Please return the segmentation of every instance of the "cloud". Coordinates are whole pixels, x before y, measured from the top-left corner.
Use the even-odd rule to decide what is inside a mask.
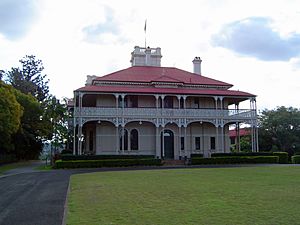
[[[231,50],[241,55],[254,57],[266,61],[288,61],[292,58],[300,55],[300,34],[296,33],[292,33],[286,38],[281,37],[278,32],[274,31],[271,27],[272,20],[268,18],[262,17],[251,17],[245,19],[234,22],[226,25],[222,28],[218,34],[213,35],[211,41],[214,46],[223,47]]]
[[[0,33],[6,38],[11,40],[15,40],[20,38],[24,36],[29,30],[33,22],[36,17],[38,11],[33,0],[0,0]]]
[[[84,40],[87,42],[94,43],[98,43],[102,44],[115,42],[118,41],[123,42],[121,43],[126,42],[125,38],[120,37],[120,27],[119,23],[115,20],[114,16],[114,12],[111,8],[107,7],[106,6],[104,10],[105,12],[105,21],[100,23],[92,24],[84,27],[82,30],[84,34]]]

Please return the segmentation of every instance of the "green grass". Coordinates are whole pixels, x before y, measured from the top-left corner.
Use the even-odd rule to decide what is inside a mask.
[[[23,167],[28,165],[32,162],[28,161],[23,161],[19,162],[7,164],[0,166],[0,175],[4,173],[6,171],[20,167]]]
[[[280,166],[276,167],[259,167],[196,169],[159,170],[145,171],[102,172],[75,175],[71,176],[71,190],[69,195],[67,224],[71,225],[80,224],[88,224],[147,225],[193,225],[244,224],[255,225],[300,224],[300,215],[299,211],[300,205],[300,167]]]

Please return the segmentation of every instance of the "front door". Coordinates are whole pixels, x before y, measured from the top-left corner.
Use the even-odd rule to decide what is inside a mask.
[[[161,136],[162,157],[164,151],[164,158],[167,159],[174,159],[174,135],[172,131],[170,130],[164,130]]]

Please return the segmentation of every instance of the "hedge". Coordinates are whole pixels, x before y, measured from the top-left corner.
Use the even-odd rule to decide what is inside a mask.
[[[300,164],[300,155],[295,155],[291,157],[292,161],[292,163],[296,164]]]
[[[202,158],[203,156],[203,154],[199,153],[195,153],[197,154],[191,154],[191,156],[189,157],[194,158]]]
[[[288,157],[289,159],[288,154],[287,152],[273,152],[273,153],[274,156],[278,156],[279,158],[279,163],[282,164],[287,164],[288,162]]]
[[[70,161],[57,160],[55,163],[55,167],[53,167],[57,169],[64,168],[90,168],[111,167],[118,167],[139,166],[158,166],[162,165],[161,160],[159,159],[153,159],[147,158],[149,159],[116,159],[96,160],[78,160],[74,161],[68,160]]]
[[[67,149],[63,149],[65,150],[62,150],[60,154],[64,155],[65,154],[72,155],[73,154],[73,150]]]
[[[211,157],[222,157],[239,156],[273,156],[273,153],[271,152],[233,152],[231,153],[213,153],[212,152]]]
[[[232,164],[251,163],[249,164],[256,163],[278,163],[279,159],[279,157],[277,156],[232,156],[230,157],[222,157],[202,158],[192,158],[191,161],[191,165],[211,164]]]
[[[156,157],[153,155],[73,155],[67,154],[65,155],[61,155],[61,159],[64,161],[84,160],[98,160],[115,159],[153,159]]]

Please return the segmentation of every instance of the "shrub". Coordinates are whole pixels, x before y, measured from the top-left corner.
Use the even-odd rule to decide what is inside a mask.
[[[279,163],[282,164],[287,164],[288,162],[288,153],[286,152],[273,152],[274,157],[275,156],[278,156],[279,158]]]
[[[189,157],[194,158],[202,158],[203,156],[203,154],[199,153],[195,154],[191,154],[191,156]]]
[[[213,153],[212,152],[211,157],[222,157],[239,156],[271,156],[273,155],[272,152],[233,152],[231,153]]]
[[[230,164],[253,163],[278,163],[279,159],[279,157],[277,156],[233,156],[229,157],[222,157],[202,158],[193,158],[191,159],[191,163],[192,165],[207,164]]]
[[[73,151],[69,149],[66,149],[62,150],[60,154],[65,155],[63,154],[67,154],[72,155],[73,153]]]
[[[66,161],[61,160],[57,160],[55,163],[55,168],[59,169],[62,168],[90,168],[111,167],[118,167],[139,166],[160,166],[161,164],[161,160],[159,159],[153,159],[150,158],[146,159],[115,159],[95,160],[78,160],[74,161],[70,160]]]
[[[291,160],[292,158],[292,163],[296,164],[300,164],[300,155],[296,155],[292,156]]]
[[[153,159],[156,157],[153,155],[61,155],[61,159],[64,161],[84,160],[98,160],[115,159]]]

